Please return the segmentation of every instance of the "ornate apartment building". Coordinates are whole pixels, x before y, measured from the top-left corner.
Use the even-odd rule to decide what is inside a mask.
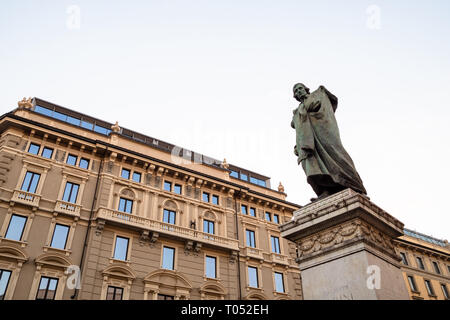
[[[404,235],[396,240],[397,251],[401,257],[401,268],[408,290],[411,299],[426,300],[450,300],[450,244],[445,240],[440,240],[427,235],[410,230],[404,229]]]
[[[271,189],[268,177],[199,154],[86,115],[35,98],[20,101],[18,108],[0,117],[0,299],[302,299],[301,284],[294,244],[280,237],[279,225],[291,218],[298,205],[287,202],[283,188]],[[77,282],[78,269],[81,273],[81,281]]]
[[[170,144],[48,102],[36,98],[20,101],[18,108],[0,117],[0,299],[137,299],[302,299],[302,286],[295,245],[280,236],[279,225],[289,221],[300,206],[287,201],[282,185],[273,191],[268,177]],[[448,243],[405,229],[405,235],[396,240],[398,254],[403,260],[401,267],[412,299],[449,299],[450,252]]]

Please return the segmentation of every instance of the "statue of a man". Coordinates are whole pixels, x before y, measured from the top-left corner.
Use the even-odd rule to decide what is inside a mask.
[[[299,83],[293,87],[294,98],[300,102],[299,106],[295,109],[291,125],[296,131],[296,144],[294,151],[298,158],[298,164],[301,163],[307,177],[307,181],[311,186],[318,197],[310,200],[315,201],[345,189],[350,188],[360,193],[367,194],[362,181],[356,170],[353,162],[341,143],[339,131],[334,113],[337,107],[338,99],[323,86],[310,94],[310,90],[303,84]]]

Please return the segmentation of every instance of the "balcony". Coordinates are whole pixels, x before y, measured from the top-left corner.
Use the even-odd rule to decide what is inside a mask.
[[[72,216],[79,217],[80,217],[81,205],[76,204],[59,200],[57,200],[54,211],[60,213]]]
[[[199,242],[219,247],[238,251],[239,249],[237,240],[206,233],[192,229],[175,225],[153,220],[127,213],[100,207],[96,214],[96,218],[100,218],[105,220],[124,224],[146,230],[180,238]]]
[[[252,247],[245,247],[244,254],[248,257],[256,258],[257,259],[264,260],[263,253],[264,252],[260,249]]]
[[[18,190],[14,190],[14,193],[12,198],[11,201],[35,207],[39,207],[40,195],[24,191]]]
[[[271,253],[271,257],[272,263],[276,263],[285,265],[289,265],[288,257],[285,255],[275,253]]]

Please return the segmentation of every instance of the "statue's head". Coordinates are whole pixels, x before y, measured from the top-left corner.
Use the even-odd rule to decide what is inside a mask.
[[[294,98],[299,101],[301,102],[310,92],[309,88],[305,86],[305,85],[301,83],[296,83],[298,84],[294,85],[293,90]]]

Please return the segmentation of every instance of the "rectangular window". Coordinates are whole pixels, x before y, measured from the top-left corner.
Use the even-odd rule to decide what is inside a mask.
[[[141,181],[141,173],[135,172],[133,172],[132,179],[135,182],[140,183]]]
[[[447,286],[445,284],[441,284],[441,288],[445,299],[448,299],[446,300],[450,299],[449,296],[448,289],[447,291]],[[0,286],[0,295],[1,293],[1,284]],[[1,297],[0,299],[1,301]]]
[[[214,234],[214,222],[212,221],[206,220],[202,221],[204,222],[203,227],[203,232],[211,234]]]
[[[63,249],[67,248],[66,247],[68,234],[70,229],[67,225],[56,224],[55,227],[52,240],[50,246],[54,248]]]
[[[418,267],[423,270],[425,270],[425,268],[422,258],[418,257],[416,257]]]
[[[243,180],[248,181],[248,176],[245,174],[241,173],[240,175],[240,179]]]
[[[174,257],[175,249],[173,248],[167,247],[163,247],[163,255],[162,268],[170,270],[174,270]]]
[[[176,215],[175,211],[171,211],[171,210],[164,209],[163,212],[163,222],[171,224],[175,224]]]
[[[415,291],[416,292],[418,291],[417,288],[415,281],[413,277],[414,276],[407,276],[411,291]]]
[[[89,161],[90,163],[89,159],[83,158],[80,159],[79,167],[84,169],[88,169],[89,167]]]
[[[36,298],[38,300],[44,299],[45,300],[54,300],[58,283],[58,279],[56,278],[51,278],[42,276],[40,281],[38,290]]]
[[[283,274],[281,273],[276,272],[274,273],[275,283],[275,291],[277,292],[284,293],[285,291],[284,287]]]
[[[130,170],[123,168],[122,167],[121,176],[121,177],[125,179],[129,179],[130,177]]]
[[[67,122],[74,125],[79,126],[80,126],[80,124],[81,120],[70,116],[67,116],[66,122]]]
[[[164,190],[167,191],[171,192],[172,190],[172,183],[167,181],[164,181]]]
[[[79,190],[79,186],[80,185],[69,182],[67,182],[65,188],[63,196],[63,201],[72,203],[76,203],[78,191]]]
[[[94,126],[94,131],[104,135],[108,135],[110,132],[110,130],[101,126],[97,125]]]
[[[404,265],[408,265],[408,262],[406,254],[404,252],[400,252],[400,256],[401,254],[402,261]]]
[[[274,214],[273,217],[273,222],[277,224],[279,224],[279,216],[276,214]]]
[[[214,257],[206,256],[205,267],[206,277],[211,278],[216,278],[216,258]]]
[[[8,289],[9,280],[11,275],[11,271],[7,270],[1,270],[0,268],[0,301],[5,299],[4,298],[6,293],[7,287]]]
[[[161,294],[158,293],[158,300],[174,300],[174,296]]]
[[[181,196],[182,192],[182,186],[178,184],[175,184],[174,187],[174,191],[176,194],[180,194]]]
[[[52,148],[44,147],[44,148],[42,152],[42,157],[46,158],[51,159],[53,154],[53,150]]]
[[[67,162],[67,164],[75,166],[77,161],[77,156],[70,154],[69,153],[67,160],[66,164]]]
[[[248,268],[249,284],[250,287],[258,288],[259,286],[258,275],[258,271],[256,267],[251,267],[249,266]]]
[[[251,230],[246,230],[247,246],[255,248],[256,247],[255,240],[255,232]]]
[[[265,217],[266,221],[267,221],[271,222],[271,214],[269,212],[265,212]]]
[[[93,129],[93,124],[89,122],[82,120],[81,123],[81,127],[88,129],[92,131]]]
[[[439,266],[437,262],[433,261],[432,263],[435,271],[437,274],[441,274]]]
[[[241,205],[241,213],[243,214],[247,214],[247,206],[245,205]]]
[[[249,214],[250,216],[255,217],[256,217],[256,209],[252,207],[250,207]]]
[[[127,260],[128,248],[129,239],[124,237],[117,236],[116,239],[114,253],[113,257],[114,259],[126,261]]]
[[[123,294],[123,288],[111,286],[108,286],[106,300],[122,300]]]
[[[238,178],[239,176],[238,172],[234,171],[231,171],[230,174],[231,177]]]
[[[212,204],[217,205],[219,205],[219,196],[217,195],[212,195]]]
[[[427,291],[430,296],[435,296],[434,290],[430,281],[429,280],[425,280],[425,283]]]
[[[7,239],[15,240],[17,241],[21,241],[23,234],[23,232],[27,219],[26,217],[21,216],[13,214],[10,221],[5,237]]]
[[[32,143],[31,142],[28,150],[29,153],[36,155],[38,155],[40,149],[40,145]]]
[[[40,176],[40,174],[35,173],[28,171],[27,171],[22,185],[21,190],[26,192],[35,193],[39,182]]]
[[[203,201],[205,202],[209,202],[210,200],[210,195],[209,193],[203,192],[202,197]]]
[[[119,204],[119,208],[118,210],[126,213],[130,213],[131,215],[133,206],[133,201],[128,199],[122,198],[120,198]]]
[[[274,236],[271,236],[272,252],[279,254],[281,253],[280,249],[280,245],[279,238]]]

